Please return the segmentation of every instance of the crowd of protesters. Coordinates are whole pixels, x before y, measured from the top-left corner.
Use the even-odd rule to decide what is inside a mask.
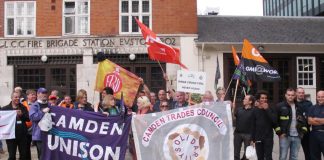
[[[167,90],[161,89],[157,93],[151,92],[142,79],[140,78],[141,86],[133,106],[122,108],[120,101],[115,98],[113,89],[109,87],[104,88],[100,95],[100,102],[93,105],[87,101],[87,92],[82,89],[78,91],[74,103],[70,95],[65,95],[60,99],[58,90],[53,90],[50,94],[46,88],[40,88],[36,91],[28,89],[24,95],[21,87],[16,87],[11,95],[11,102],[6,106],[2,107],[2,110],[16,110],[17,114],[16,123],[16,139],[6,140],[9,156],[9,160],[15,160],[17,148],[19,152],[19,158],[26,160],[31,159],[30,148],[31,144],[36,146],[38,158],[40,158],[42,153],[41,131],[38,124],[46,112],[50,112],[50,106],[58,106],[70,109],[76,109],[84,111],[97,112],[110,116],[121,115],[124,108],[126,114],[145,114],[155,112],[163,112],[169,110],[187,106],[202,102],[207,103],[219,102],[231,104],[233,115],[233,124],[235,124],[234,137],[234,160],[246,159],[245,154],[242,159],[240,155],[242,143],[244,144],[244,151],[247,146],[251,145],[255,146],[258,159],[263,160],[271,160],[272,156],[274,132],[279,136],[280,160],[286,160],[288,155],[290,160],[297,160],[300,146],[303,148],[306,160],[317,160],[321,159],[321,153],[324,154],[324,91],[317,91],[317,104],[314,105],[309,101],[305,99],[305,92],[303,88],[291,89],[293,88],[287,88],[284,101],[272,106],[268,102],[268,94],[264,91],[259,91],[255,96],[251,95],[245,95],[242,106],[233,103],[225,100],[226,90],[221,87],[216,90],[216,96],[215,100],[211,91],[206,91],[205,94],[200,96],[200,101],[194,102],[191,98],[191,94],[173,90],[168,82],[167,85]],[[129,140],[129,150],[134,160],[136,156],[134,141],[132,133],[130,133]],[[0,143],[0,154],[3,154],[2,143]],[[165,76],[166,83],[169,79]]]

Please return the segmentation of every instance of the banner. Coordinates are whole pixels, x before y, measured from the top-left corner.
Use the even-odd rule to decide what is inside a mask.
[[[281,80],[280,76],[277,70],[273,69],[263,57],[257,49],[246,39],[244,39],[242,53],[242,59],[240,59],[244,61],[245,69],[246,74],[247,72],[247,77],[249,80],[256,81],[267,81],[265,82],[279,81]]]
[[[0,111],[0,139],[15,139],[15,128],[17,112],[14,110],[12,111]]]
[[[126,117],[123,119],[119,116],[114,116],[108,117],[105,115],[98,113],[78,110],[68,109],[61,107],[51,107],[50,111],[52,115],[53,127],[49,132],[42,132],[43,151],[42,152],[42,160],[75,160],[86,159],[90,160],[94,159],[107,160],[124,160],[127,147],[127,143],[130,127],[131,117]]]
[[[132,127],[136,149],[137,159],[152,159],[152,157],[159,157],[159,159],[174,160],[214,160],[233,159],[233,142],[232,121],[230,105],[226,105],[225,103],[215,103],[209,104],[200,104],[188,107],[161,112],[143,115],[134,115],[132,121]]]
[[[122,91],[124,95],[125,106],[132,106],[138,90],[140,84],[139,77],[123,68],[112,62],[107,59],[103,60],[105,61],[99,62],[98,67],[95,90],[100,92],[107,86],[112,88],[117,99],[120,99],[121,95]]]
[[[205,93],[206,85],[206,73],[204,72],[188,71],[178,70],[177,73],[177,91],[187,92],[194,93],[204,94]]]

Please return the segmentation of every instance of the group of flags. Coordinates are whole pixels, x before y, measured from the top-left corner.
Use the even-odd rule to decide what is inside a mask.
[[[235,49],[232,45],[232,51],[234,62],[236,66],[232,79],[240,81],[242,86],[247,88],[247,91],[249,91],[253,81],[277,81],[281,79],[277,71],[271,67],[268,63],[262,56],[258,50],[246,39],[244,39],[242,53],[241,58],[239,58]],[[137,76],[130,72],[122,68],[116,64],[106,59],[105,59],[101,61],[100,60],[97,74],[95,90],[102,92],[104,87],[108,86],[113,88],[115,95],[116,93],[117,98],[121,98],[121,93],[124,93],[125,103],[127,105],[132,105],[133,101],[135,98],[140,83]],[[160,62],[172,63],[180,65],[182,68],[187,69],[185,65],[181,63],[180,58],[180,53],[179,49],[168,45],[162,42],[156,34],[146,26],[137,19],[135,19],[140,29],[141,29],[142,35],[145,40],[147,47],[149,58],[156,61]],[[221,77],[218,56],[217,57],[216,71],[215,78],[215,83],[214,87],[217,88],[218,81]]]
[[[249,92],[250,88],[252,85],[252,81],[257,81],[272,82],[281,80],[280,76],[277,70],[273,69],[256,48],[246,39],[244,39],[243,44],[242,54],[240,59],[233,45],[232,48],[232,53],[234,61],[236,68],[233,74],[232,79],[234,80],[238,80],[240,81],[242,86],[247,88],[247,92]],[[217,56],[217,61],[215,81],[215,85],[217,85],[216,81],[220,78],[219,71],[218,57]]]

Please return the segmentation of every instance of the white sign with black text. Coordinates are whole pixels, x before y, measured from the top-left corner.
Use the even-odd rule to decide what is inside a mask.
[[[185,71],[184,71],[180,70],[177,73],[177,91],[181,91],[186,92],[203,94],[205,93],[206,85],[206,73],[204,72]]]

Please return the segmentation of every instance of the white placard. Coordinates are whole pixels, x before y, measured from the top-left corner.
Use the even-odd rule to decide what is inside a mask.
[[[206,85],[206,73],[204,72],[185,71],[184,71],[180,70],[177,73],[177,91],[181,91],[186,92],[203,94],[205,93]]]

